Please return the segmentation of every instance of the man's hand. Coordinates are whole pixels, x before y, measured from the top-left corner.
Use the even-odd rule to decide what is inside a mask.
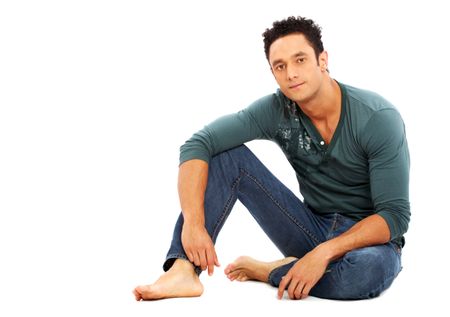
[[[343,256],[350,251],[359,248],[387,243],[390,239],[390,230],[386,221],[380,216],[376,214],[367,217],[357,223],[344,233],[330,240],[324,242],[308,253],[295,264],[288,272],[279,285],[278,296],[281,300],[284,291],[288,286],[288,294],[291,299],[301,299],[307,297],[310,291],[323,275],[329,263]]]
[[[288,288],[288,294],[290,299],[301,299],[306,298],[314,285],[318,282],[325,272],[329,262],[322,252],[317,248],[308,253],[293,266],[283,278],[279,286],[278,293],[278,298],[281,299],[287,286]]]
[[[206,270],[208,267],[208,274],[212,276],[214,269],[214,265],[220,266],[215,250],[212,240],[204,226],[196,226],[188,225],[184,224],[181,237],[183,247],[190,261],[194,263],[197,266],[201,267],[202,270]]]

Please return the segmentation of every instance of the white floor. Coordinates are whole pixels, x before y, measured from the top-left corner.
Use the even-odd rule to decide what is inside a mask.
[[[176,147],[166,156],[175,158],[168,162],[166,157],[152,156],[150,151],[141,156],[137,147],[137,152],[115,157],[109,162],[110,152],[82,163],[86,169],[68,169],[64,174],[58,166],[43,170],[18,163],[2,192],[8,197],[6,213],[2,211],[0,225],[0,316],[143,316],[181,313],[185,316],[228,316],[234,314],[308,314],[354,316],[392,316],[396,314],[427,314],[431,316],[448,316],[446,288],[449,284],[449,277],[447,273],[448,209],[443,201],[446,189],[445,185],[429,186],[429,170],[422,171],[416,167],[425,165],[417,147],[411,149],[416,164],[412,174],[411,197],[413,214],[403,254],[403,270],[392,286],[379,298],[365,301],[343,302],[318,299],[311,297],[301,301],[280,300],[276,299],[276,289],[264,284],[252,282],[241,283],[228,281],[220,269],[212,277],[200,276],[206,290],[201,298],[165,300],[153,302],[136,302],[131,292],[136,285],[152,283],[162,272],[161,266],[171,239],[172,229],[179,210],[176,191]],[[237,203],[220,234],[216,246],[222,269],[239,255],[249,255],[261,260],[274,260],[282,257],[241,204]],[[295,177],[280,151],[276,151],[276,145],[260,141],[248,145],[278,177],[293,190],[297,190]],[[23,181],[21,168],[33,175],[28,182]],[[122,160],[130,160],[120,169],[116,169]]]
[[[103,228],[97,231],[81,230],[71,246],[67,235],[53,236],[48,241],[36,243],[31,239],[27,244],[34,247],[27,249],[28,255],[22,254],[20,249],[15,250],[17,258],[13,260],[2,258],[2,289],[0,310],[8,313],[1,316],[23,316],[34,314],[49,316],[148,316],[180,313],[184,316],[229,316],[235,314],[263,315],[304,314],[355,316],[393,316],[398,313],[404,316],[414,313],[444,316],[445,296],[439,285],[444,284],[447,277],[441,277],[441,265],[437,258],[432,259],[430,253],[424,254],[421,244],[415,245],[411,240],[403,255],[404,268],[392,286],[378,298],[371,300],[346,302],[326,300],[310,297],[302,301],[280,300],[276,299],[276,289],[268,285],[256,282],[230,282],[219,268],[211,278],[204,274],[200,277],[206,289],[202,297],[196,298],[163,300],[151,302],[136,302],[131,292],[136,285],[152,282],[162,271],[160,266],[168,241],[166,233],[158,241],[154,225],[136,223],[134,227],[149,227],[148,233],[141,231],[132,236],[130,231],[119,231],[117,222],[113,234],[106,227],[113,224],[104,219]],[[223,267],[239,255],[246,254],[265,260],[279,258],[278,252],[246,213],[242,206],[238,205],[225,227],[216,246]],[[60,237],[64,243],[49,245]],[[243,234],[244,229],[251,231],[251,235]],[[123,229],[128,225],[126,220],[121,225]],[[97,221],[96,226],[103,225]]]

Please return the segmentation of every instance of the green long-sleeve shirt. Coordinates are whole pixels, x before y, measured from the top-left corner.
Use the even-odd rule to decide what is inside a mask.
[[[199,159],[209,162],[210,158],[216,154],[255,139],[264,139],[274,141],[280,146],[296,173],[301,193],[306,204],[319,214],[338,212],[357,221],[376,213],[385,219],[390,229],[391,239],[403,245],[403,235],[407,230],[410,217],[409,190],[409,154],[404,125],[400,115],[393,105],[377,94],[339,83],[342,95],[342,106],[339,122],[330,144],[326,144],[318,131],[309,119],[294,102],[290,100],[279,90],[275,93],[261,98],[242,111],[219,118],[196,133],[181,147],[180,163],[192,159]]]

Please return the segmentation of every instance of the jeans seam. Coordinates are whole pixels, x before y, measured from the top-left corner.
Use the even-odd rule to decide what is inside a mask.
[[[333,223],[332,223],[330,231],[327,234],[326,239],[329,240],[333,237],[333,233],[334,233],[338,226],[338,215],[336,212],[334,215]]]
[[[256,177],[255,177],[243,169],[240,170],[247,176],[258,186],[262,189],[262,190],[269,198],[279,209],[280,211],[292,221],[303,231],[318,245],[320,241],[315,235],[306,228],[279,203],[270,193],[270,191],[265,188],[264,185],[259,182]]]

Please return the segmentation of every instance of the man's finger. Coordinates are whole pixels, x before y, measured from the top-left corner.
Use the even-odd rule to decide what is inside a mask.
[[[290,299],[295,299],[295,295],[294,293],[295,289],[299,286],[299,280],[295,279],[291,279],[288,288],[288,294]]]
[[[194,262],[195,266],[200,266],[200,261],[199,256],[197,252],[194,252],[193,255]]]
[[[189,261],[193,263],[194,262],[194,258],[192,252],[188,251],[187,253],[186,251],[187,258],[188,256]]]
[[[290,281],[291,277],[288,275],[287,275],[283,277],[280,283],[278,290],[278,298],[281,299],[285,290],[286,287]]]
[[[206,270],[207,267],[207,263],[206,250],[202,250],[200,251],[199,252],[200,264],[201,268],[203,271]]]
[[[214,270],[214,254],[213,250],[209,249],[207,249],[206,252],[207,256],[208,274],[209,275],[211,276],[213,274]]]
[[[291,299],[302,299],[302,297],[305,285],[303,282],[299,282],[301,283],[298,283],[296,288],[294,289],[293,294],[293,298]]]
[[[306,284],[302,292],[302,294],[301,299],[305,298],[309,296],[309,293],[313,286],[312,284]]]

